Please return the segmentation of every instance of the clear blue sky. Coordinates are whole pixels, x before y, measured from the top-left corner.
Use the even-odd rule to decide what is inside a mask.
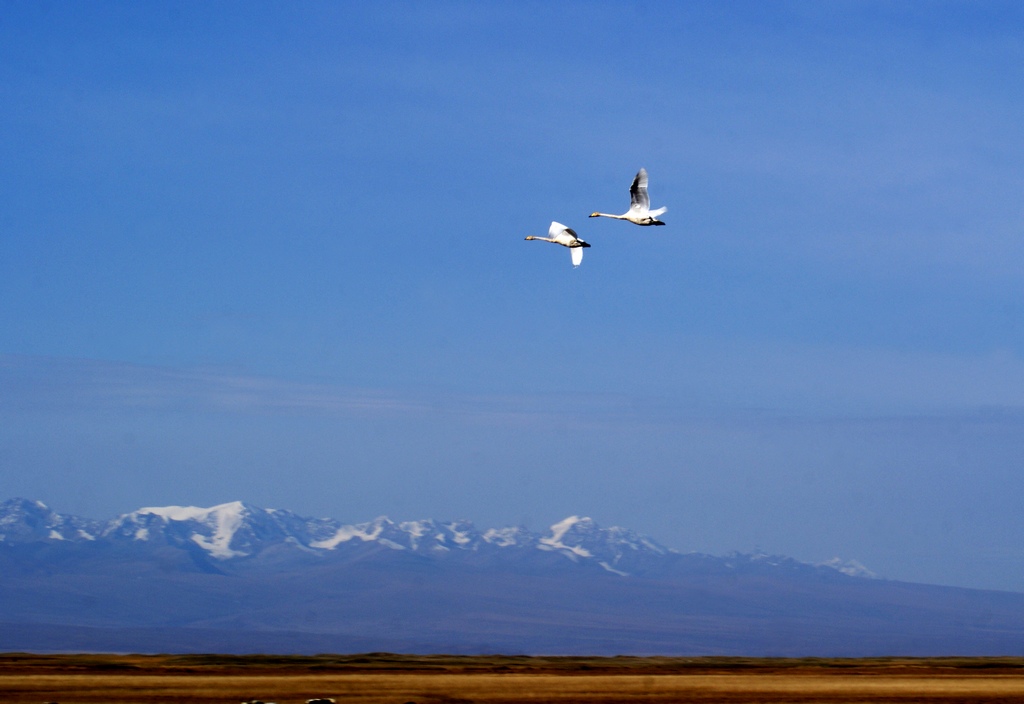
[[[536,531],[572,513],[640,530],[675,548],[716,553],[759,548],[804,559],[855,558],[886,577],[1024,591],[1024,172],[1024,5],[1016,2],[331,3],[6,2],[0,9],[0,493],[42,500],[55,509],[102,519],[146,505],[209,505],[234,500],[345,520],[467,518],[484,527],[522,523]],[[659,229],[585,216],[626,210],[630,179],[641,165],[649,170],[652,205],[670,207]],[[572,226],[593,246],[575,271],[564,248],[522,240],[553,220]]]

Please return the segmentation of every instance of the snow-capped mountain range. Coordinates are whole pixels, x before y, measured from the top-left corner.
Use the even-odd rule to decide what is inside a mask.
[[[14,499],[0,503],[0,651],[55,651],[291,653],[347,652],[728,655],[746,656],[1024,655],[1024,593],[994,592],[875,579],[858,563],[834,560],[818,565],[763,553],[716,556],[674,550],[632,530],[602,527],[589,518],[570,516],[537,533],[522,527],[479,529],[467,521],[393,521],[384,517],[356,524],[234,502],[207,508],[172,506],[142,508],[103,522],[57,513],[36,501]]]
[[[282,509],[265,509],[237,501],[206,508],[177,506],[145,507],[103,522],[55,512],[39,501],[12,498],[0,504],[0,543],[13,544],[41,542],[83,543],[90,542],[129,543],[197,550],[216,563],[253,558],[273,547],[316,555],[325,555],[358,548],[373,547],[435,557],[462,552],[501,554],[543,552],[556,554],[581,565],[592,565],[624,577],[663,558],[683,555],[635,531],[618,527],[602,528],[590,518],[571,516],[552,525],[546,533],[538,534],[519,526],[479,530],[469,521],[423,520],[396,522],[382,516],[365,523],[347,524],[332,518],[307,518]],[[834,559],[816,566],[779,556],[734,553],[718,559],[691,553],[687,556],[713,559],[728,567],[751,565],[827,568],[849,576],[876,577],[859,562]]]

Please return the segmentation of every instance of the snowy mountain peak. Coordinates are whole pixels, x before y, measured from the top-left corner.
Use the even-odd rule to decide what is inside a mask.
[[[19,498],[15,498],[0,503],[0,542],[30,542],[38,540],[66,540],[70,541],[93,540],[102,528],[100,522],[55,513],[43,502]]]
[[[225,520],[240,519],[248,510],[244,502],[236,501],[205,508],[186,506],[146,507],[137,510],[134,514],[149,514],[159,516],[166,521],[198,521],[203,523],[214,522]]]
[[[571,516],[551,526],[551,535],[540,539],[540,544],[543,549],[566,551],[571,555],[584,558],[593,556],[588,550],[578,545],[570,545],[563,542],[563,538],[575,527],[582,526],[585,532],[594,524],[590,518],[581,518],[577,516]]]
[[[7,540],[25,539],[49,534],[50,523],[52,515],[47,506],[41,502],[15,498],[0,504],[0,534]]]
[[[366,542],[375,541],[379,539],[384,531],[385,527],[394,524],[385,516],[381,516],[370,522],[352,525],[342,525],[330,537],[310,543],[310,547],[331,550],[336,548],[341,544],[356,539]]]
[[[629,571],[623,569],[625,563],[641,556],[651,557],[667,555],[670,551],[649,538],[630,530],[618,527],[602,528],[589,517],[571,516],[551,526],[549,536],[540,539],[538,548],[557,551],[573,559],[585,558],[594,560],[605,570],[622,575],[627,575]]]
[[[128,540],[165,542],[179,547],[192,543],[216,559],[226,559],[254,554],[267,539],[277,540],[287,538],[287,532],[278,524],[288,516],[287,512],[268,511],[236,501],[205,508],[190,506],[145,507],[114,519],[104,531],[104,535]]]
[[[828,567],[849,576],[875,579],[879,576],[856,560],[851,560],[843,561],[839,557],[835,557],[827,561],[817,564],[820,566]]]
[[[487,543],[499,547],[506,547],[521,546],[529,544],[531,536],[525,528],[519,527],[496,528],[488,529],[482,534],[482,540]]]

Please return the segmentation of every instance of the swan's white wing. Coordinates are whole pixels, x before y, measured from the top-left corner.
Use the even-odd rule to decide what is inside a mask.
[[[579,239],[578,235],[577,234],[573,229],[566,227],[565,229],[564,227],[564,232],[571,236],[574,239]]]
[[[572,261],[573,267],[579,266],[582,261],[584,247],[571,247],[570,250]]]
[[[561,232],[569,230],[566,226],[553,220],[549,228],[549,238],[555,239]]]
[[[667,207],[662,207],[658,209],[648,213],[652,217],[657,217],[667,212]]]
[[[636,175],[630,188],[631,202],[631,209],[645,211],[649,210],[648,181],[648,176],[645,169],[642,167]]]

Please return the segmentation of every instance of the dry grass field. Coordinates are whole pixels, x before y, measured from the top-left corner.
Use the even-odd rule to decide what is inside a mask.
[[[185,656],[0,654],[0,702],[7,704],[66,704],[237,703],[254,699],[281,704],[298,704],[315,697],[331,697],[341,704],[445,704],[511,704],[515,702],[599,703],[662,702],[827,703],[900,702],[1024,703],[1024,658],[868,659],[620,658],[472,657],[372,655],[297,657],[191,655]]]

